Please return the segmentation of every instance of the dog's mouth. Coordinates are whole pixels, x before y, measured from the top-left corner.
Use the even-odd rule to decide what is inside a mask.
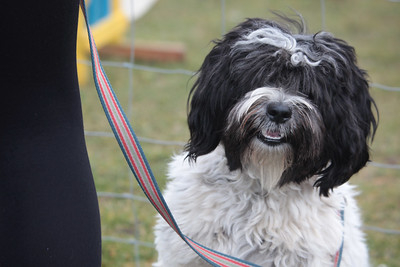
[[[259,140],[266,144],[270,146],[274,146],[286,143],[286,139],[284,134],[281,131],[277,130],[264,130],[260,132],[259,131],[258,138]]]

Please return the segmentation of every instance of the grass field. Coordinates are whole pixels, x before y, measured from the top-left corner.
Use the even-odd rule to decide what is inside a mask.
[[[326,15],[325,20],[326,30],[347,41],[356,48],[360,66],[369,72],[371,82],[400,87],[400,3],[381,0],[331,0],[326,2]],[[156,139],[180,141],[185,142],[188,138],[186,123],[186,98],[194,79],[189,76],[181,74],[162,74],[150,72],[111,67],[104,67],[123,106],[127,108],[130,101],[134,102],[128,113],[137,135]],[[135,62],[156,67],[167,68],[180,68],[194,71],[198,69],[204,57],[212,47],[210,41],[221,36],[221,5],[219,0],[162,0],[144,17],[135,23],[133,31],[137,42],[178,42],[186,45],[186,58],[183,63],[167,63]],[[400,229],[400,170],[394,170],[368,166],[355,176],[351,181],[359,186],[361,194],[358,198],[363,214],[365,224],[393,229]],[[154,223],[155,212],[149,204],[136,201],[101,197],[99,201],[101,210],[103,235],[130,238],[139,237],[140,241],[153,242],[152,228]],[[98,191],[123,193],[130,192],[143,196],[129,173],[124,159],[114,138],[103,137],[87,137],[88,150]],[[377,103],[380,114],[380,124],[375,140],[371,147],[373,161],[400,165],[400,93],[371,88],[371,92]],[[300,0],[248,1],[226,0],[225,27],[229,29],[247,17],[272,18],[270,10],[278,10],[292,14],[292,9],[302,14],[308,23],[310,33],[321,30],[322,19],[320,1]],[[149,266],[156,257],[156,252],[151,248],[141,247],[136,250],[133,245],[103,241],[103,266],[137,266],[135,255],[139,255],[140,266]],[[368,242],[373,265],[400,266],[400,236],[367,231]],[[110,131],[92,83],[81,86],[85,126],[86,131]],[[182,150],[181,146],[163,146],[143,143],[143,148],[154,172],[161,186],[165,185],[165,169],[171,155]],[[129,94],[131,73],[133,77],[133,94]],[[126,43],[132,39],[129,33],[126,37]],[[125,60],[127,59],[107,58],[107,60]]]

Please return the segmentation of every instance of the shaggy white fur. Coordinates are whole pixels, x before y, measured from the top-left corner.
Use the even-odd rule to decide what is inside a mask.
[[[169,167],[169,181],[164,195],[173,215],[184,234],[203,245],[218,251],[264,266],[298,266],[333,267],[334,257],[339,248],[344,236],[344,246],[341,264],[342,267],[368,266],[368,255],[363,234],[360,229],[361,223],[359,210],[356,204],[354,187],[347,183],[334,189],[329,198],[321,196],[313,185],[316,178],[312,178],[300,184],[292,183],[266,191],[261,188],[262,181],[278,181],[278,179],[269,175],[280,175],[282,170],[256,174],[250,170],[229,171],[223,146],[219,145],[213,152],[199,157],[195,163],[189,163],[183,154],[175,157]],[[155,229],[156,239],[156,247],[159,253],[159,260],[153,265],[158,267],[199,266],[209,266],[188,247],[160,216]],[[339,212],[344,207],[344,227],[343,227]],[[277,164],[275,160],[270,166]]]

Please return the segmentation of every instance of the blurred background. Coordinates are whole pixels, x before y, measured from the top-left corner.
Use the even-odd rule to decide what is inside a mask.
[[[250,0],[91,0],[87,3],[90,21],[106,73],[136,133],[140,138],[142,146],[160,186],[164,188],[166,167],[171,156],[181,151],[189,136],[186,123],[186,104],[188,93],[195,79],[194,75],[212,46],[211,42],[248,17],[275,18],[271,11],[280,11],[292,17],[298,11],[307,22],[309,34],[323,30],[331,32],[337,37],[345,40],[356,49],[360,66],[369,72],[372,95],[375,99],[379,110],[380,124],[374,141],[371,146],[372,162],[349,181],[359,187],[360,194],[358,200],[361,207],[373,266],[400,266],[400,54],[400,1],[391,0]],[[110,130],[92,81],[86,35],[81,18],[77,48],[79,75],[87,145],[99,198],[101,213],[103,241],[103,266],[150,266],[157,256],[153,243],[153,227],[155,220],[155,210],[147,201],[129,170],[117,143]]]

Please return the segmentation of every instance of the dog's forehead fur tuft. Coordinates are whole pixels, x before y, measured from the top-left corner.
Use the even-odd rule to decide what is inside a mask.
[[[196,159],[196,157],[211,152],[222,140],[228,116],[232,108],[249,92],[261,87],[270,87],[281,88],[291,94],[305,96],[319,109],[326,131],[323,151],[320,158],[312,173],[303,174],[304,179],[316,174],[322,176],[316,185],[320,187],[321,193],[327,195],[330,189],[345,182],[369,160],[368,138],[376,131],[377,123],[371,108],[374,103],[368,91],[368,84],[366,72],[358,68],[354,49],[344,41],[336,38],[331,34],[323,32],[312,35],[304,34],[302,23],[287,19],[285,25],[262,19],[248,19],[236,27],[215,43],[214,47],[206,57],[200,69],[198,78],[191,91],[190,111],[188,121],[191,136],[187,148],[189,158]],[[285,173],[285,180],[290,181],[298,170],[292,169]],[[298,29],[296,33],[292,33],[290,28]]]

